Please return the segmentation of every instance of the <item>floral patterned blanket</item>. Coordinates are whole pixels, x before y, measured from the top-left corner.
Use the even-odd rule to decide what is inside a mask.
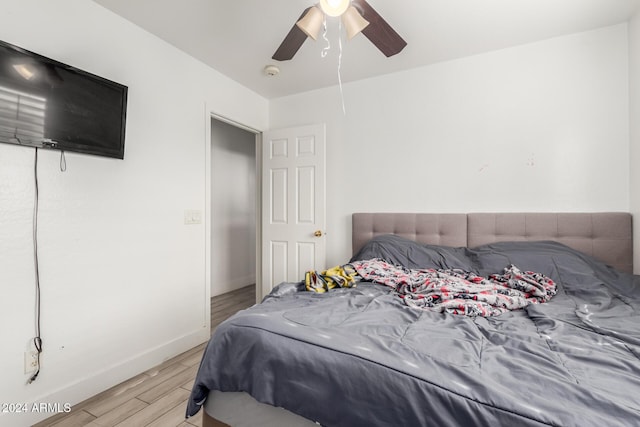
[[[502,274],[494,274],[487,277],[478,276],[474,273],[457,269],[410,269],[392,264],[380,259],[353,261],[350,265],[362,279],[393,287],[408,306],[413,307],[469,316],[497,316],[509,310],[521,309],[528,305],[548,302],[556,293],[556,284],[549,278],[539,273],[528,271],[522,271],[513,265],[506,267]]]

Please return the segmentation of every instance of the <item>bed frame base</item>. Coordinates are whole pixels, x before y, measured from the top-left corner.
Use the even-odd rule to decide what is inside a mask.
[[[203,414],[202,423],[202,427],[232,427],[227,424],[222,422],[211,416],[203,409],[202,408]]]

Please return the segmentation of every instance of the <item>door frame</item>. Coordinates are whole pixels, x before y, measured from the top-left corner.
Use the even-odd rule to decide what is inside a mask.
[[[212,192],[212,159],[211,123],[212,119],[228,124],[251,133],[255,134],[256,190],[256,249],[256,304],[262,300],[262,228],[261,220],[262,214],[261,202],[262,198],[261,192],[262,180],[262,135],[263,131],[224,116],[205,106],[205,201],[204,214],[205,236],[205,306],[206,324],[210,326],[211,274],[211,258],[212,250],[211,246],[212,236],[211,212]]]

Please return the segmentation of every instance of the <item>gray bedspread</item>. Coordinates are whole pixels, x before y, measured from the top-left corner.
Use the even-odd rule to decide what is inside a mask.
[[[394,236],[379,236],[366,245],[353,259],[379,258],[412,268],[459,268],[486,276],[510,264],[549,276],[558,284],[558,293],[550,302],[488,318],[475,318],[414,309],[406,306],[390,288],[361,281],[356,288],[336,289],[324,294],[306,292],[300,283],[282,283],[260,304],[237,314],[218,327],[206,350],[188,403],[187,416],[197,413],[209,390],[246,391],[259,401],[284,408],[326,426],[640,426],[640,277],[621,273],[563,245],[552,242],[513,242],[488,245],[472,249],[425,246]]]

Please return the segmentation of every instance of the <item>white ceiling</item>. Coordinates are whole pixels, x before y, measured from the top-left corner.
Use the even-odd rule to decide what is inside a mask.
[[[327,36],[331,44],[328,56],[321,58],[321,52],[326,43],[320,37],[317,42],[308,38],[292,61],[278,62],[270,58],[303,10],[316,2],[310,0],[93,0],[159,37],[261,95],[270,99],[338,84],[339,30],[337,17],[329,19]],[[462,57],[625,22],[635,11],[640,0],[366,0],[408,42],[408,46],[398,55],[387,58],[361,34],[347,42],[343,33],[340,75],[343,83]],[[275,77],[264,76],[263,68],[269,64],[277,64],[282,71]]]

